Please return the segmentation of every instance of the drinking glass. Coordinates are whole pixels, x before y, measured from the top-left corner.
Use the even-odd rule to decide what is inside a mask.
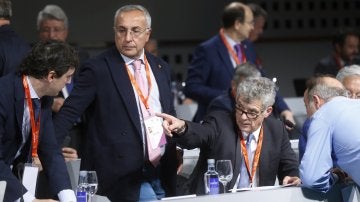
[[[216,171],[218,172],[219,180],[222,184],[224,189],[224,192],[222,193],[226,193],[226,187],[227,183],[231,181],[233,176],[233,172],[231,160],[218,160],[216,163]]]
[[[93,197],[97,191],[98,189],[98,181],[96,171],[87,171],[87,178],[88,186],[87,191],[89,195],[89,201],[91,202]]]

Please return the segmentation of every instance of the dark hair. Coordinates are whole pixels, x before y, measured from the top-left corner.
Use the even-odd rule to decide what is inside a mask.
[[[3,18],[9,20],[12,15],[11,1],[7,0],[0,0],[0,18]]]
[[[49,41],[41,42],[35,44],[28,56],[23,60],[19,68],[18,73],[31,76],[37,79],[40,79],[46,77],[50,71],[55,71],[57,79],[64,74],[71,68],[77,68],[79,65],[79,59],[77,54],[74,49],[69,45],[64,42],[52,40]]]
[[[333,46],[334,46],[338,44],[341,46],[343,46],[347,37],[350,36],[357,36],[355,37],[359,38],[359,34],[358,30],[357,30],[353,28],[345,27],[347,28],[342,28],[338,29],[334,37],[333,38],[333,42],[332,40]]]
[[[228,28],[233,26],[234,25],[236,20],[238,20],[242,23],[244,22],[245,18],[245,5],[241,3],[237,2],[233,2],[226,6],[223,12],[222,17],[222,23],[224,28]]]
[[[254,3],[250,3],[246,5],[249,6],[254,16],[254,18],[256,18],[260,16],[264,17],[266,20],[268,15],[267,12],[259,5]]]

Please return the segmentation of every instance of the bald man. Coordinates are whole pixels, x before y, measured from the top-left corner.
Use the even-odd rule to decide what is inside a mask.
[[[360,113],[360,102],[356,100],[347,98],[347,92],[341,82],[331,77],[324,76],[311,79],[308,83],[308,86],[304,95],[304,100],[307,112],[311,123],[307,135],[307,143],[304,155],[301,162],[300,169],[300,176],[304,186],[314,189],[321,192],[327,192],[331,187],[340,178],[333,171],[333,167],[338,167],[348,174],[355,182],[358,186],[360,183],[360,174],[358,171],[360,164],[360,132],[360,125],[358,122],[358,116]]]

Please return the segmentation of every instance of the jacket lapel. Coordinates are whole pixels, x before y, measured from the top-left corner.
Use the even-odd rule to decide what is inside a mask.
[[[25,98],[23,84],[22,86],[22,81],[21,77],[19,77],[15,76],[14,82],[14,86],[15,104],[15,108],[16,118],[19,129],[19,131],[22,131],[22,126],[24,110],[24,102]],[[21,132],[20,133],[21,135]]]
[[[219,35],[218,34],[218,39],[216,45],[216,50],[217,50],[219,55],[220,55],[221,60],[225,63],[225,67],[221,67],[221,68],[225,68],[228,73],[229,73],[231,79],[234,72],[234,67],[231,61],[230,56],[227,49],[225,45],[221,39]]]
[[[134,124],[138,131],[138,133],[142,138],[141,133],[142,135],[140,124],[140,119],[138,115],[138,110],[136,102],[135,96],[132,85],[129,78],[126,68],[125,63],[120,54],[115,47],[106,55],[107,68],[108,67],[111,73],[112,79],[119,94],[125,106],[129,113],[128,114],[131,120]]]

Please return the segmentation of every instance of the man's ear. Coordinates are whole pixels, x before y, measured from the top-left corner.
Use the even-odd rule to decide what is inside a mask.
[[[268,106],[264,113],[264,117],[266,118],[271,115],[271,114],[273,110],[272,106],[269,107]]]
[[[48,74],[47,78],[46,79],[50,82],[52,82],[56,77],[56,72],[54,71],[50,71]]]
[[[324,100],[317,95],[313,95],[313,99],[314,105],[317,111],[324,103]]]

